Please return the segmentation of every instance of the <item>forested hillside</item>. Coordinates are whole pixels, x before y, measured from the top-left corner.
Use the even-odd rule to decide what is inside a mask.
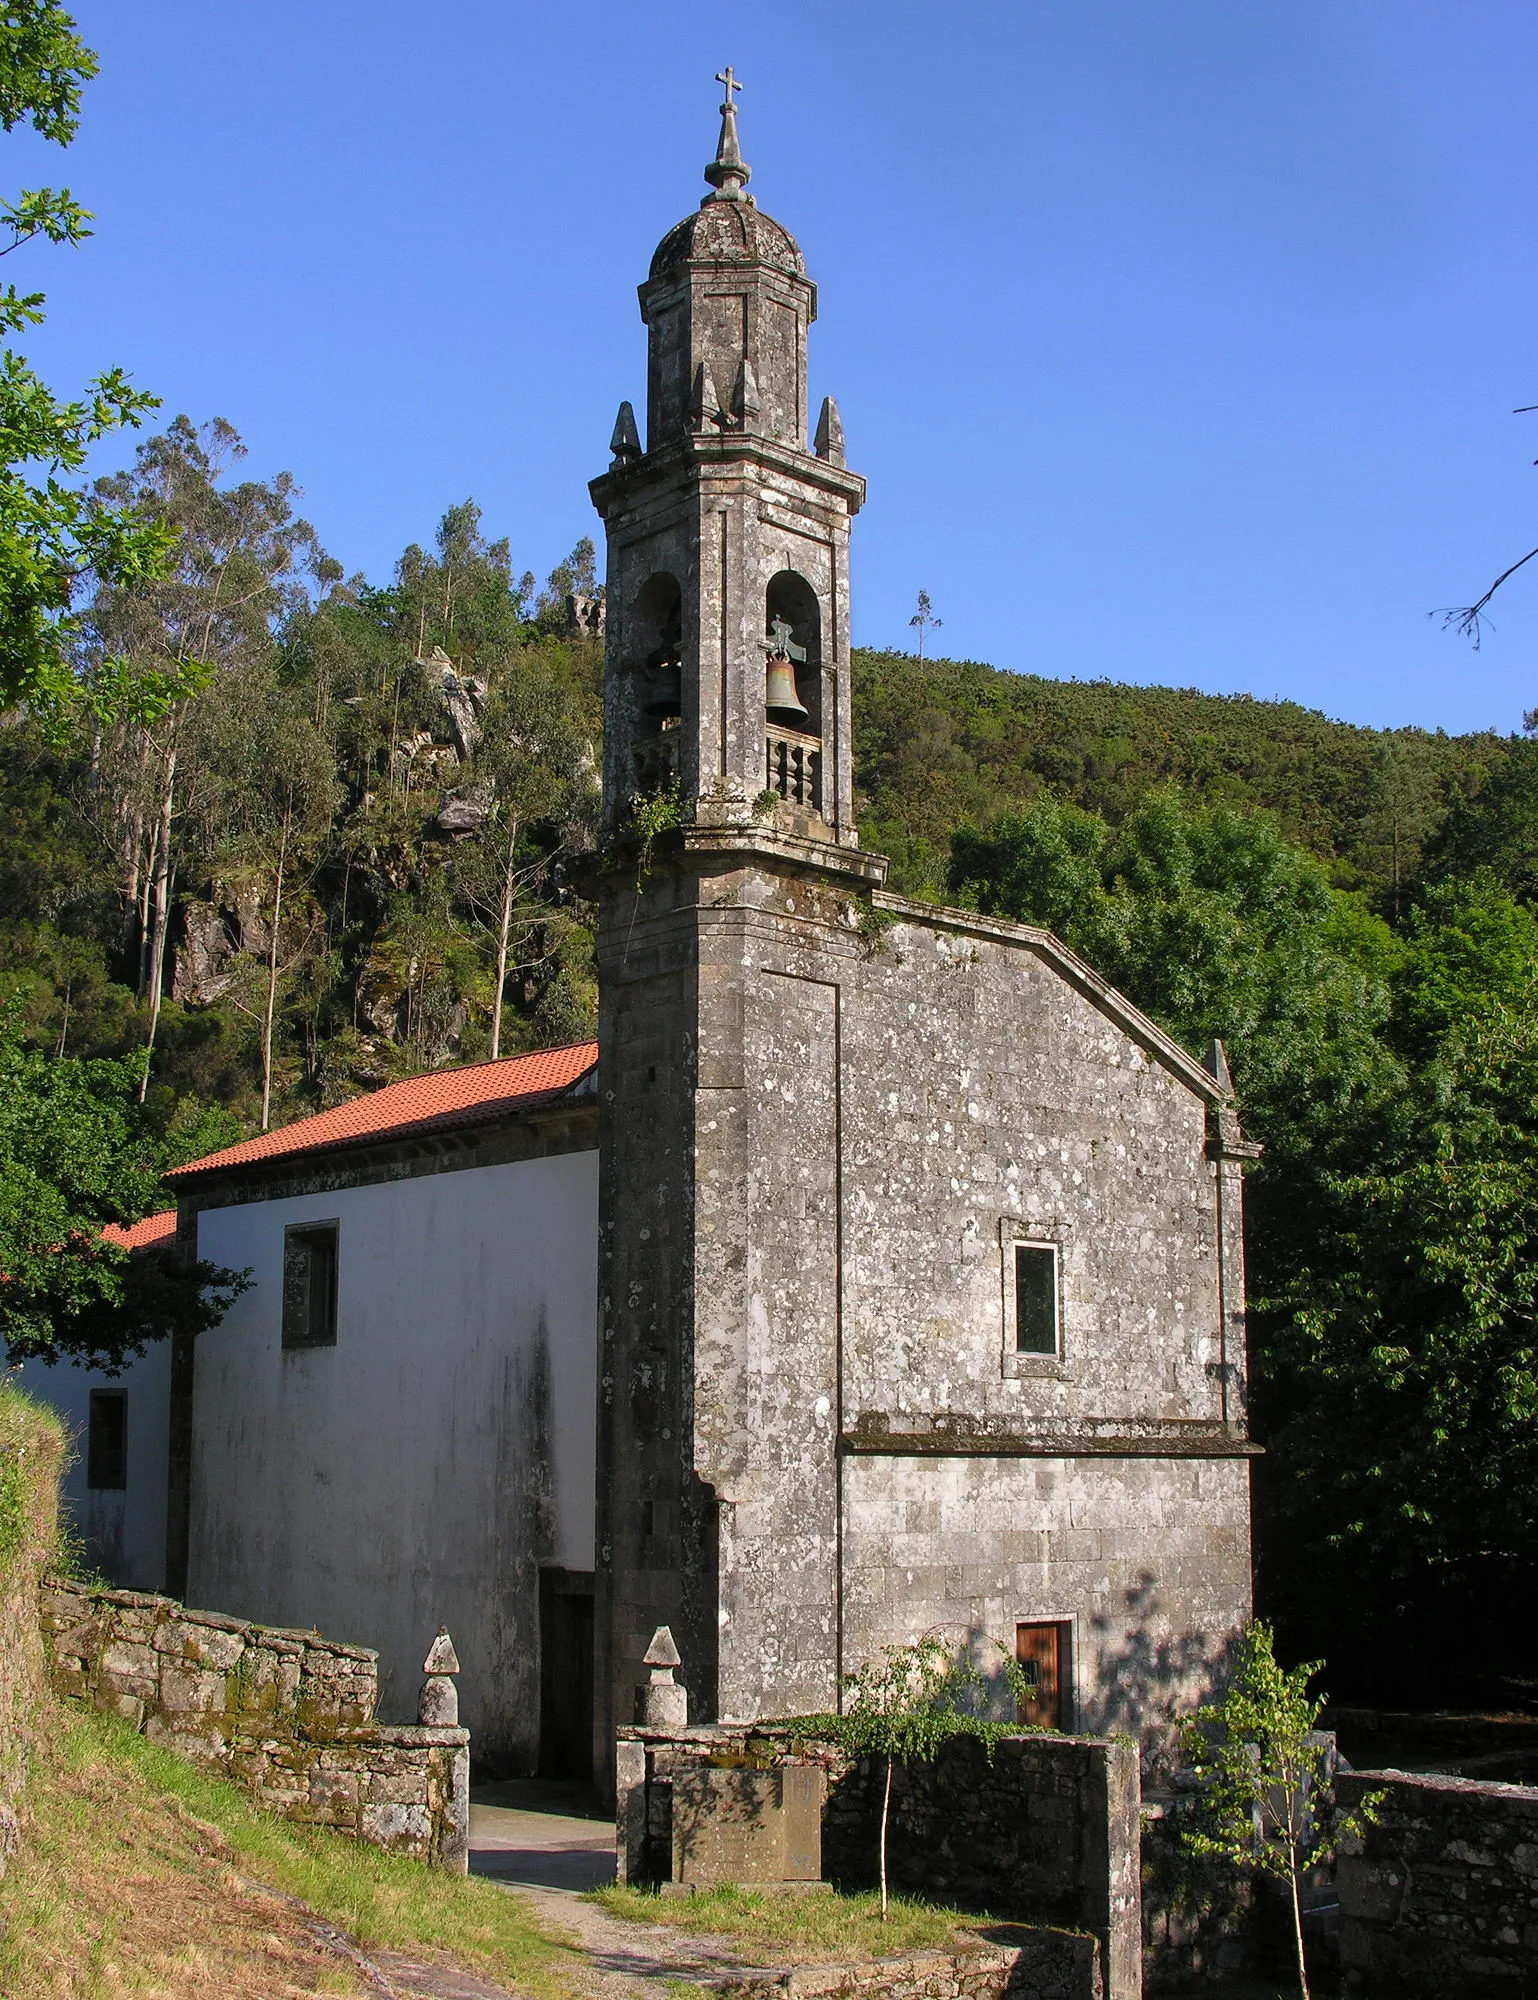
[[[858,652],[854,688],[863,840],[893,857],[893,887],[1049,925],[1192,1049],[1225,1041],[1249,1132],[1266,1147],[1249,1195],[1262,1598],[1295,1650],[1329,1651],[1349,1684],[1410,1692],[1452,1620],[1468,1657],[1509,1655],[1511,1596],[1532,1590],[1538,1502],[1538,740],[1351,728],[1287,703],[1005,674],[977,664]],[[591,932],[571,863],[595,839],[600,719],[599,595],[587,542],[538,587],[465,501],[401,556],[390,579],[345,578],[298,511],[293,481],[246,481],[230,427],[175,422],[104,495],[175,531],[175,573],[155,585],[102,587],[88,607],[73,668],[82,685],[163,674],[199,687],[159,716],[0,721],[0,978],[15,1079],[36,1059],[149,1055],[142,1120],[159,1164],[426,1067],[583,1037],[595,1021]]]

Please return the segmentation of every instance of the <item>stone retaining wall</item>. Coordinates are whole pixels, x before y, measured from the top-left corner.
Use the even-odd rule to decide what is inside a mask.
[[[261,1805],[293,1821],[339,1830],[386,1849],[462,1871],[468,1866],[468,1731],[455,1727],[388,1725],[377,1722],[377,1655],[371,1650],[182,1606],[169,1598],[48,1579],[40,1589],[39,1618],[57,1691],[129,1720],[146,1737],[244,1783]]]
[[[993,1948],[953,1954],[929,1952],[865,1963],[798,1967],[782,1974],[751,1975],[712,1983],[706,1990],[728,2000],[768,2000],[771,1995],[797,1996],[799,2000],[842,2000],[842,1996],[869,1995],[895,1996],[895,2000],[1080,2000],[1099,1991],[1096,1940],[1074,1933],[1039,1932],[1003,1949]]]
[[[1344,1843],[1337,1860],[1341,1963],[1349,1991],[1439,1996],[1440,2000],[1531,2000],[1538,1996],[1538,1788],[1392,1771],[1359,1771],[1337,1777],[1337,1795],[1348,1810],[1369,1790],[1385,1793],[1380,1817],[1359,1842]]]
[[[1031,1925],[1030,1940],[994,1964],[965,1960],[982,1985],[956,1985],[957,1969],[924,1973],[942,1983],[871,1989],[919,1994],[1061,1993],[1075,2000],[1135,2000],[1141,1991],[1138,1764],[1134,1744],[1042,1734],[1007,1738],[996,1746],[993,1762],[969,1739],[953,1741],[933,1764],[899,1767],[894,1783],[888,1859],[892,1886]],[[672,1854],[672,1801],[675,1779],[702,1763],[752,1769],[815,1761],[827,1772],[828,1794],[822,1825],[823,1874],[846,1888],[874,1883],[883,1769],[875,1759],[859,1765],[829,1747],[799,1745],[782,1725],[620,1730],[617,1751],[617,1872],[619,1881],[668,1881]],[[864,1990],[836,1986],[787,1989],[819,1993]]]

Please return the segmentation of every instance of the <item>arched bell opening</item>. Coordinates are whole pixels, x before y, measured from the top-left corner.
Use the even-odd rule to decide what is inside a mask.
[[[766,709],[769,721],[813,736],[822,734],[821,619],[817,596],[807,580],[787,569],[772,577],[766,593],[765,643],[767,660]]]
[[[778,572],[767,585],[765,651],[766,784],[797,816],[811,816],[802,830],[813,831],[822,812],[822,691],[820,606],[811,585],[794,571]]]
[[[636,686],[636,713],[654,725],[682,717],[682,594],[678,580],[668,573],[655,573],[637,591],[630,617],[630,649]]]
[[[631,753],[631,782],[636,795],[665,791],[681,779],[683,611],[681,586],[673,575],[661,571],[650,576],[634,595],[627,622],[627,650],[630,658],[633,690]]]

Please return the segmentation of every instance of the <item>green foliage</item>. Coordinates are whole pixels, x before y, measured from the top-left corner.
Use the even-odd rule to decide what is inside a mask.
[[[879,1835],[880,1902],[883,1922],[888,1913],[887,1846],[894,1763],[932,1761],[949,1741],[962,1736],[982,1743],[991,1762],[998,1740],[1019,1731],[1021,1725],[990,1720],[976,1712],[988,1695],[985,1681],[975,1666],[932,1633],[904,1645],[891,1645],[844,1680],[844,1702],[841,1712],[792,1719],[797,1735],[836,1744],[853,1758],[880,1757],[886,1765]],[[1014,1656],[999,1646],[1001,1672],[1017,1704],[1034,1692]]]
[[[1231,1683],[1222,1700],[1196,1710],[1185,1727],[1183,1745],[1189,1767],[1201,1783],[1194,1826],[1182,1836],[1194,1853],[1223,1858],[1235,1866],[1267,1874],[1287,1885],[1291,1900],[1300,1991],[1308,1996],[1299,1896],[1301,1876],[1329,1856],[1342,1838],[1359,1836],[1376,1816],[1382,1794],[1369,1794],[1350,1815],[1333,1809],[1329,1744],[1316,1727],[1325,1697],[1310,1697],[1307,1684],[1320,1669],[1319,1661],[1284,1670],[1275,1659],[1272,1629],[1260,1619],[1247,1626],[1236,1641]]]
[[[1286,838],[1333,866],[1343,880],[1390,904],[1417,873],[1421,848],[1448,806],[1505,763],[1513,745],[1489,733],[1459,738],[1411,729],[1384,732],[1337,723],[1294,703],[1003,672],[977,663],[857,650],[853,656],[854,741],[863,843],[893,858],[892,887],[932,900],[943,892],[952,834],[963,825],[984,826],[1047,793],[1118,825],[1150,791],[1173,782],[1204,802],[1273,812]]]
[[[133,587],[161,573],[173,542],[163,525],[69,485],[58,475],[80,469],[90,448],[118,428],[139,425],[158,399],[132,388],[121,368],[110,368],[95,377],[85,398],[60,401],[13,348],[0,352],[0,710],[22,703],[56,722],[82,704],[100,719],[130,713],[149,720],[196,684],[196,667],[150,676],[136,675],[120,657],[104,657],[82,672],[75,650],[84,630],[77,595],[91,587]],[[0,121],[8,131],[25,120],[45,139],[67,146],[76,132],[81,85],[96,73],[96,56],[77,38],[73,18],[52,0],[17,0],[0,19]],[[41,188],[0,203],[1,256],[41,238],[55,244],[76,244],[89,235],[89,213],[65,190]],[[0,287],[0,340],[42,323],[44,296]]]
[[[136,1100],[140,1066],[132,1060],[53,1058],[22,1044],[11,1025],[0,1021],[0,1328],[12,1361],[65,1355],[110,1369],[157,1337],[179,1329],[195,1332],[217,1322],[245,1280],[204,1262],[183,1269],[169,1255],[133,1255],[101,1238],[103,1224],[133,1222],[162,1204],[158,1183],[170,1150]]]

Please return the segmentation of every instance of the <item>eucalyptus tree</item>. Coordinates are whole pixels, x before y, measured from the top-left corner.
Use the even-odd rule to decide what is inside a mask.
[[[229,478],[246,451],[234,427],[219,419],[199,427],[182,416],[141,447],[130,470],[98,482],[99,497],[157,522],[175,538],[169,572],[155,580],[99,591],[92,608],[89,633],[97,658],[126,658],[141,672],[181,673],[197,662],[203,675],[200,695],[151,721],[119,719],[94,767],[104,821],[111,820],[130,937],[138,949],[138,987],[148,1006],[147,1046],[154,1048],[165,975],[165,958],[179,867],[189,860],[183,829],[207,825],[212,800],[228,787],[219,767],[219,748],[230,740],[220,718],[244,675],[271,669],[283,623],[310,606],[312,589],[328,589],[340,572],[322,553],[312,528],[294,512],[298,488],[286,472],[267,482]]]

